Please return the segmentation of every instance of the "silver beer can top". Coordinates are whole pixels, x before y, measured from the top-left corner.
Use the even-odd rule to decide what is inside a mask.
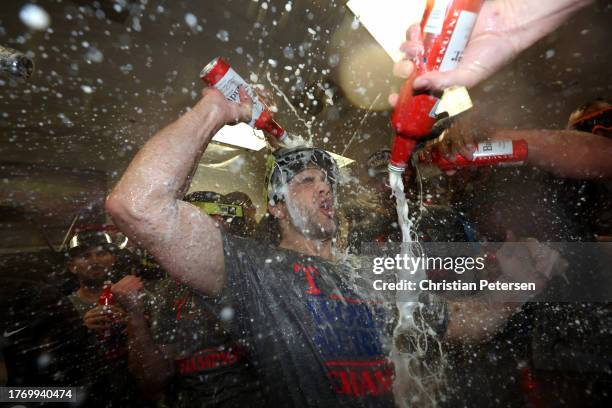
[[[202,78],[208,74],[217,64],[221,57],[216,57],[203,68],[200,73],[200,77]]]

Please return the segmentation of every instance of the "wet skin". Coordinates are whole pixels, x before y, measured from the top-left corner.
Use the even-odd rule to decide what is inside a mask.
[[[288,193],[287,206],[292,208],[293,211],[289,211],[293,224],[305,236],[317,239],[328,239],[333,237],[337,228],[336,217],[332,192],[331,187],[324,172],[318,169],[306,169],[298,174],[289,182],[288,189]],[[294,219],[297,216],[302,219]]]

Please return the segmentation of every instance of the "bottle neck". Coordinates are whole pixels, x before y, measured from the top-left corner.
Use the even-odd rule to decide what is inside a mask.
[[[391,154],[390,162],[388,166],[390,172],[391,171],[400,174],[404,172],[408,164],[411,155],[415,148],[417,143],[415,140],[396,135],[394,139]]]
[[[286,140],[287,136],[287,132],[275,121],[269,111],[266,109],[260,116],[254,125],[256,128],[266,132],[273,136],[280,141]]]

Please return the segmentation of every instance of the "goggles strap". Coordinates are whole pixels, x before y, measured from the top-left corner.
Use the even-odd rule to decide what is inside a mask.
[[[219,215],[225,217],[244,217],[243,207],[239,205],[226,204],[211,202],[193,202],[192,204],[199,208],[204,212],[209,215]]]

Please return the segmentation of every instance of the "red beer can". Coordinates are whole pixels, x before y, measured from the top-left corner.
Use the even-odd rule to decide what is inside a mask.
[[[252,114],[252,119],[248,126],[267,132],[278,139],[281,143],[285,143],[288,138],[288,134],[273,118],[270,109],[265,105],[254,91],[252,87],[246,83],[242,77],[232,69],[228,63],[220,57],[217,57],[204,67],[200,73],[200,77],[208,86],[212,86],[221,91],[228,100],[236,102],[240,102],[239,95],[239,88],[243,86],[251,98],[253,103]]]
[[[114,296],[111,290],[112,283],[109,281],[105,281],[103,289],[98,299],[98,303],[102,308],[105,313],[112,314],[111,307],[114,304]],[[102,334],[102,339],[108,339],[112,336],[111,329],[109,328],[104,330]]]

